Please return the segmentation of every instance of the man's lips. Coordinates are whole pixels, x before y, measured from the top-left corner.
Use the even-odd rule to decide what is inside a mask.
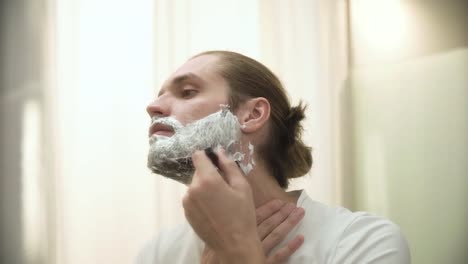
[[[149,134],[150,138],[152,135],[157,135],[170,137],[171,136],[175,133],[173,128],[167,125],[162,124],[160,123],[156,123],[151,126],[149,130]]]

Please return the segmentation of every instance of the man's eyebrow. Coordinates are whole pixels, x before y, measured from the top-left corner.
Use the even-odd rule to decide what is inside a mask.
[[[176,77],[170,82],[168,86],[170,87],[173,86],[177,86],[184,82],[191,81],[199,82],[199,83],[203,82],[202,78],[197,75],[193,73],[187,73]],[[165,89],[163,88],[159,91],[158,96],[159,96],[163,93]]]

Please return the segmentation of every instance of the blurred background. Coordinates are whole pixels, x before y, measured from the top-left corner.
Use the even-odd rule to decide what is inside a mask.
[[[240,52],[264,63],[280,77],[295,103],[300,98],[308,103],[305,139],[313,148],[314,166],[310,174],[292,184],[291,189],[305,189],[315,199],[328,204],[369,211],[388,218],[400,225],[409,242],[414,263],[468,263],[468,4],[465,0],[221,0],[2,0],[0,9],[0,263],[78,264],[87,263],[131,263],[143,244],[163,228],[174,227],[183,217],[180,201],[185,189],[182,185],[152,174],[146,168],[148,117],[145,110],[164,80],[189,57],[201,51],[212,49],[225,49]]]

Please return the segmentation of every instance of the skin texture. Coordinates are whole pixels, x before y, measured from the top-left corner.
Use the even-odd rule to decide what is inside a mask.
[[[155,115],[162,116],[173,116],[184,125],[204,117],[210,114],[220,110],[220,104],[227,104],[228,93],[229,89],[225,80],[214,72],[213,62],[218,58],[211,56],[204,56],[197,59],[190,60],[174,73],[163,85],[156,100],[151,103],[146,109],[151,116]],[[178,82],[176,80],[184,76],[188,77]]]
[[[256,165],[247,177],[239,170],[238,166],[221,151],[216,153],[219,158],[219,168],[216,168],[204,152],[195,152],[192,157],[195,169],[193,179],[183,200],[183,205],[186,217],[194,230],[206,245],[202,260],[205,263],[281,263],[299,248],[304,238],[299,236],[290,241],[287,246],[271,253],[272,248],[281,242],[293,227],[302,219],[304,212],[302,208],[295,208],[299,193],[286,193],[278,184],[261,159],[254,153]],[[190,60],[181,67],[164,83],[157,97],[146,109],[150,116],[172,116],[185,125],[219,110],[219,105],[228,103],[229,87],[225,80],[215,72],[218,58],[212,55],[203,55]],[[243,103],[234,113],[242,126],[241,141],[247,144],[250,142],[254,145],[263,144],[267,134],[270,109],[269,102],[264,98],[252,98]],[[241,146],[241,151],[248,152],[248,145]]]

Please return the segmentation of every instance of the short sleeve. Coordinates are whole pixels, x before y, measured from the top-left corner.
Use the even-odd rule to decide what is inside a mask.
[[[359,214],[348,226],[344,231],[338,242],[333,259],[331,263],[342,264],[360,263],[383,264],[410,264],[410,254],[407,242],[399,227],[392,222],[379,217],[366,214]]]

